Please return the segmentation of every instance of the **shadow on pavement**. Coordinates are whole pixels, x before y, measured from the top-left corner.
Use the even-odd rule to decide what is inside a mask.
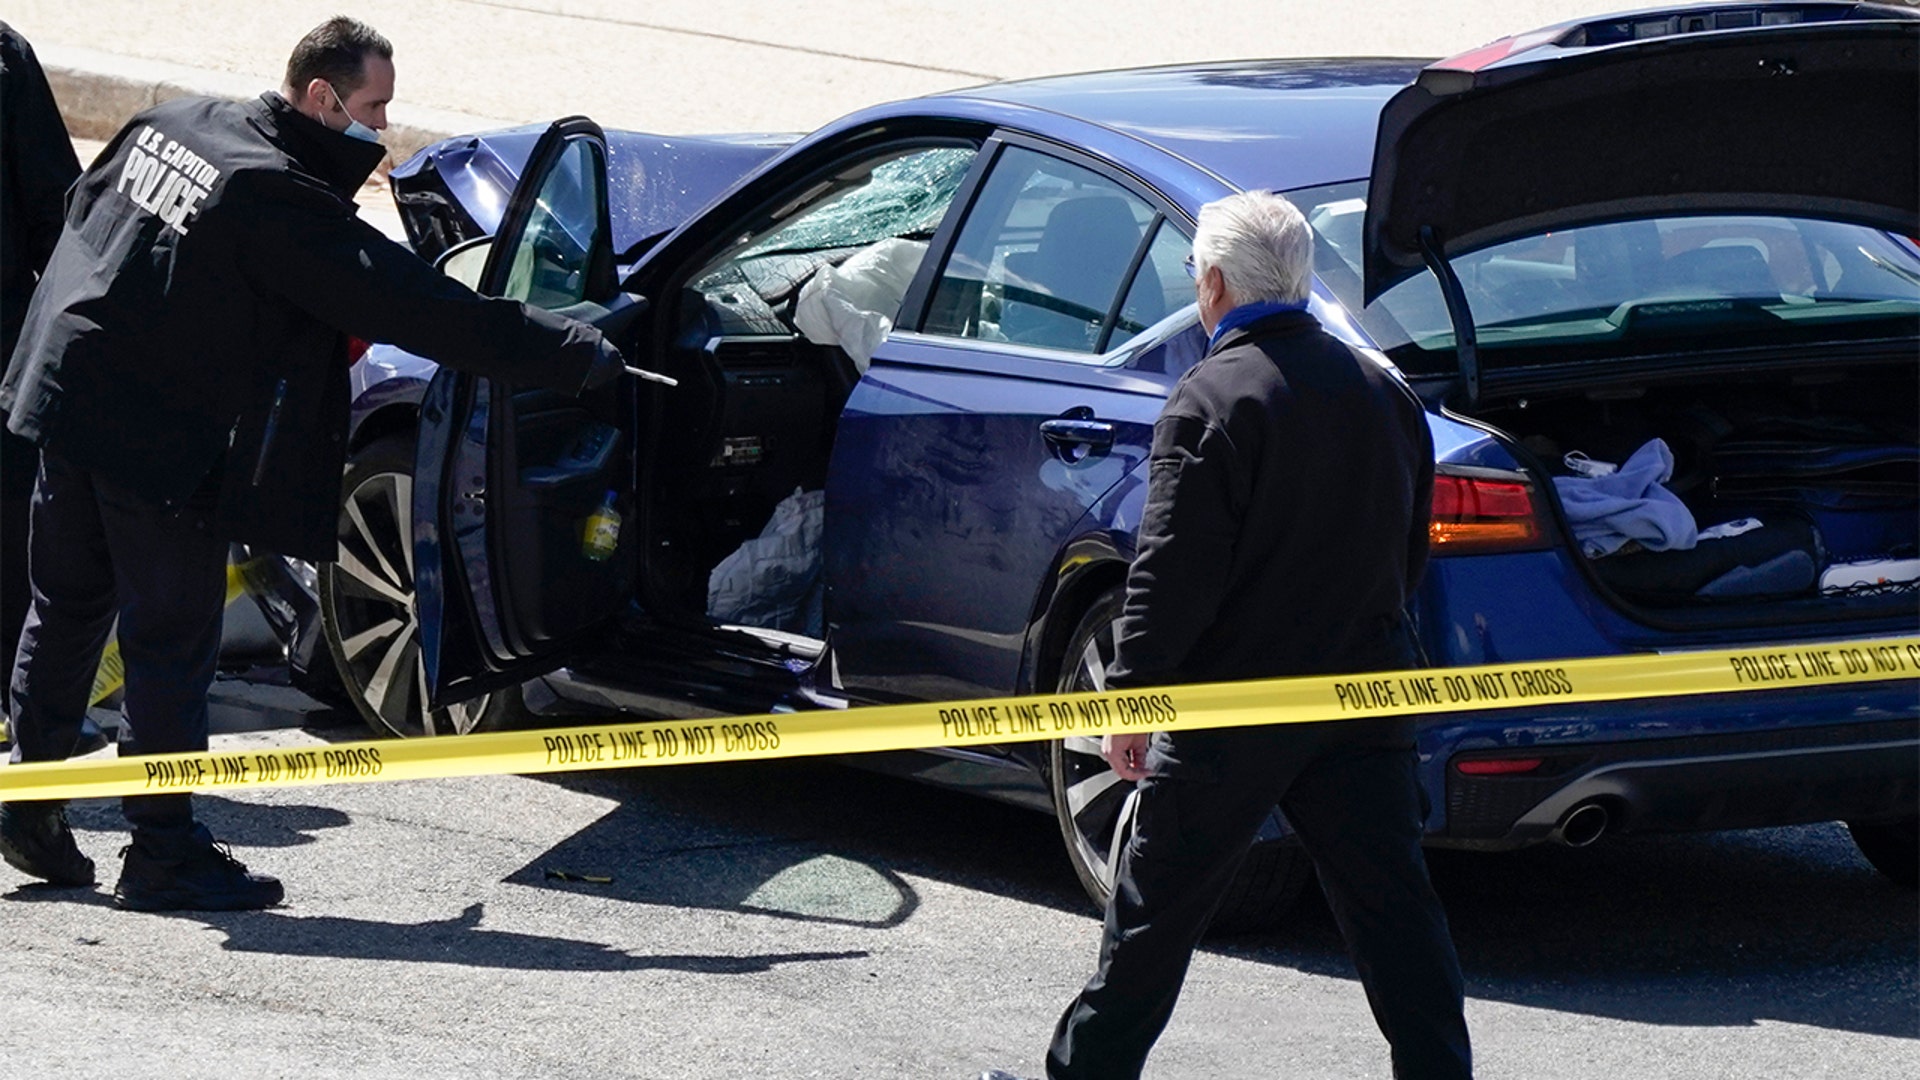
[[[1721,834],[1614,838],[1580,851],[1548,846],[1507,853],[1429,852],[1431,871],[1450,915],[1472,998],[1652,1024],[1736,1027],[1771,1021],[1920,1040],[1920,904],[1866,865],[1839,824]],[[907,877],[925,877],[1096,919],[1065,859],[1054,822],[1042,815],[825,761],[797,760],[553,775],[543,780],[614,801],[619,806],[508,878],[528,887],[578,890],[643,903],[712,908],[884,928],[908,919],[918,903]],[[1315,894],[1275,933],[1208,940],[1206,950],[1238,959],[1351,980],[1353,971],[1330,915]],[[614,878],[606,885],[548,879],[547,870]]]
[[[1613,839],[1583,850],[1543,847],[1506,854],[1430,851],[1433,878],[1449,910],[1472,998],[1655,1024],[1743,1027],[1765,1019],[1920,1040],[1920,916],[1913,893],[1884,881],[1855,851],[1842,826],[1825,825],[1709,835]],[[559,775],[548,781],[617,801],[620,807],[528,865],[510,879],[529,886],[580,889],[642,902],[781,913],[760,888],[794,874],[812,882],[811,916],[871,926],[894,926],[912,913],[910,885],[898,884],[905,908],[876,921],[885,883],[920,876],[1097,918],[1078,887],[1049,817],[818,760]],[[1209,952],[1344,979],[1354,975],[1331,917],[1316,895],[1301,905],[1283,932],[1209,940]],[[614,877],[608,887],[545,881],[546,868]],[[839,874],[818,869],[823,860],[841,863]]]
[[[19,885],[11,891],[0,895],[0,901],[35,903],[66,903],[99,907],[111,907],[115,905],[111,894],[112,875],[108,874],[103,885],[88,887],[58,886],[38,881],[29,881]]]
[[[272,910],[257,912],[164,912],[154,916],[202,923],[227,935],[222,948],[233,952],[361,960],[455,964],[469,967],[541,971],[610,972],[665,970],[693,974],[730,975],[764,973],[781,965],[867,958],[869,950],[738,955],[632,954],[598,942],[483,929],[484,904],[474,902],[453,918],[413,923],[398,923],[343,917],[291,915]],[[35,881],[0,895],[0,902],[63,903],[112,908],[110,884],[88,888],[57,887]]]
[[[681,847],[608,866],[592,833],[600,827],[623,833],[645,824],[624,811],[616,811],[542,856],[541,860],[508,877],[510,883],[588,893],[597,897],[673,907],[725,910],[795,920],[883,930],[903,923],[919,906],[918,894],[894,870],[833,854],[807,842],[775,839],[749,839]]]
[[[594,942],[492,930],[480,927],[484,906],[476,903],[452,918],[422,922],[379,922],[369,919],[340,919],[323,915],[281,915],[276,911],[171,911],[158,917],[197,921],[227,935],[226,950],[244,953],[457,965],[522,970],[683,970],[692,974],[753,974],[792,963],[862,959],[866,950],[831,953],[764,953],[747,957],[711,955],[639,955]],[[60,898],[77,903],[114,903],[106,894],[62,889]],[[22,897],[36,886],[22,886],[7,898]],[[56,899],[48,889],[48,896],[34,896],[30,899]]]
[[[1550,846],[1500,854],[1430,851],[1430,871],[1449,913],[1471,998],[1653,1024],[1737,1027],[1772,1021],[1920,1040],[1920,918],[1913,893],[1883,880],[1856,855],[1842,826],[1828,825],[1710,835],[1625,838],[1577,851]],[[1347,978],[1353,974],[1331,916],[1316,895],[1287,933],[1214,942],[1221,954]]]
[[[819,788],[814,781],[844,772],[810,763],[800,768],[754,764],[648,770],[655,775],[573,774],[549,778],[553,782],[615,801],[618,807],[506,878],[513,884],[570,891],[637,903],[731,911],[809,922],[879,929],[900,925],[919,908],[919,896],[892,861],[840,844],[826,807],[843,804],[832,790]],[[845,809],[872,812],[876,809],[863,799]]]
[[[216,795],[196,794],[193,801],[195,816],[208,826],[218,840],[240,848],[256,847],[269,848],[293,847],[316,842],[316,832],[350,825],[351,817],[338,809],[319,805],[236,802]],[[68,807],[69,820],[76,831],[118,833],[123,844],[128,826],[121,814],[119,799],[97,799],[72,802]],[[102,874],[117,873],[116,846],[103,861],[97,844],[82,838],[82,848],[94,856]]]
[[[617,808],[541,855],[506,880],[531,887],[560,889],[641,903],[733,911],[881,930],[902,924],[919,907],[919,897],[904,874],[956,881],[1009,896],[1076,911],[1083,903],[1046,817],[958,794],[868,774],[829,762],[785,761],[552,775],[543,780],[618,803]],[[585,876],[612,878],[601,884],[553,877],[555,872],[577,879]]]
[[[475,902],[454,918],[414,923],[396,923],[328,916],[293,916],[271,911],[247,913],[170,913],[168,917],[196,920],[228,935],[223,947],[229,951],[310,957],[321,956],[363,960],[444,963],[486,968],[550,971],[624,971],[665,970],[718,975],[761,973],[784,964],[865,958],[867,951],[783,953],[740,956],[632,954],[597,942],[482,929],[483,905]]]

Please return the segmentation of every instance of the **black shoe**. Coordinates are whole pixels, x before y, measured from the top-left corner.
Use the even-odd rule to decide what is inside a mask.
[[[196,824],[189,829],[173,830],[136,829],[134,842],[123,849],[123,869],[115,890],[115,899],[121,908],[142,911],[189,910],[224,911],[257,910],[279,905],[285,893],[280,882],[271,876],[249,873],[224,845],[216,843],[204,825]]]
[[[94,863],[79,851],[66,818],[64,801],[30,801],[0,804],[0,858],[22,872],[60,886],[80,887],[93,885],[96,880]]]

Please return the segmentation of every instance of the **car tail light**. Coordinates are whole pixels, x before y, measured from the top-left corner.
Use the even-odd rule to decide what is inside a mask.
[[[347,342],[346,359],[347,365],[351,366],[359,361],[368,351],[371,343],[365,340],[349,336]]]
[[[1518,474],[1500,474],[1493,477],[1439,473],[1435,478],[1429,536],[1433,555],[1473,554],[1547,549],[1553,543],[1537,506],[1535,487]]]
[[[1459,761],[1454,767],[1462,774],[1473,776],[1493,776],[1522,774],[1535,771],[1544,763],[1542,758],[1521,758],[1501,759],[1497,758]]]

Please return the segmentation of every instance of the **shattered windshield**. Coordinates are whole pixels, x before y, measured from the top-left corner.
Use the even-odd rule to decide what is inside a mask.
[[[935,230],[968,171],[976,151],[969,147],[938,147],[914,152],[883,162],[865,174],[827,179],[803,213],[759,237],[732,257],[742,260],[777,253],[803,252],[862,246],[890,237],[927,236]]]
[[[1754,215],[1673,217],[1635,220],[1563,230],[1494,246],[1453,259],[1483,350],[1628,344],[1708,334],[1730,344],[1849,337],[1871,332],[1913,333],[1920,320],[1920,254],[1911,244],[1869,228],[1816,220]],[[1316,273],[1360,319],[1376,342],[1412,373],[1451,370],[1454,332],[1437,282],[1426,272],[1398,284],[1365,309],[1360,304],[1366,183],[1361,181],[1290,193],[1316,233]]]
[[[757,230],[744,232],[688,280],[688,287],[707,301],[689,311],[706,333],[785,333],[793,313],[786,307],[823,267],[860,259],[860,252],[894,266],[879,253],[881,246],[903,241],[923,252],[964,181],[978,150],[970,146],[923,146],[912,148],[893,147],[870,152],[869,156],[840,163],[833,172],[791,192],[765,213]],[[894,315],[901,297],[893,295],[886,316]],[[861,273],[871,275],[876,268],[863,263]]]

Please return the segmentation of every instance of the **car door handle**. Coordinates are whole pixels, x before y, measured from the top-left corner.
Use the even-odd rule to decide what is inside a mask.
[[[1111,423],[1089,418],[1054,418],[1042,422],[1039,426],[1042,436],[1048,441],[1056,445],[1081,445],[1103,450],[1111,448],[1114,440],[1114,429]]]

